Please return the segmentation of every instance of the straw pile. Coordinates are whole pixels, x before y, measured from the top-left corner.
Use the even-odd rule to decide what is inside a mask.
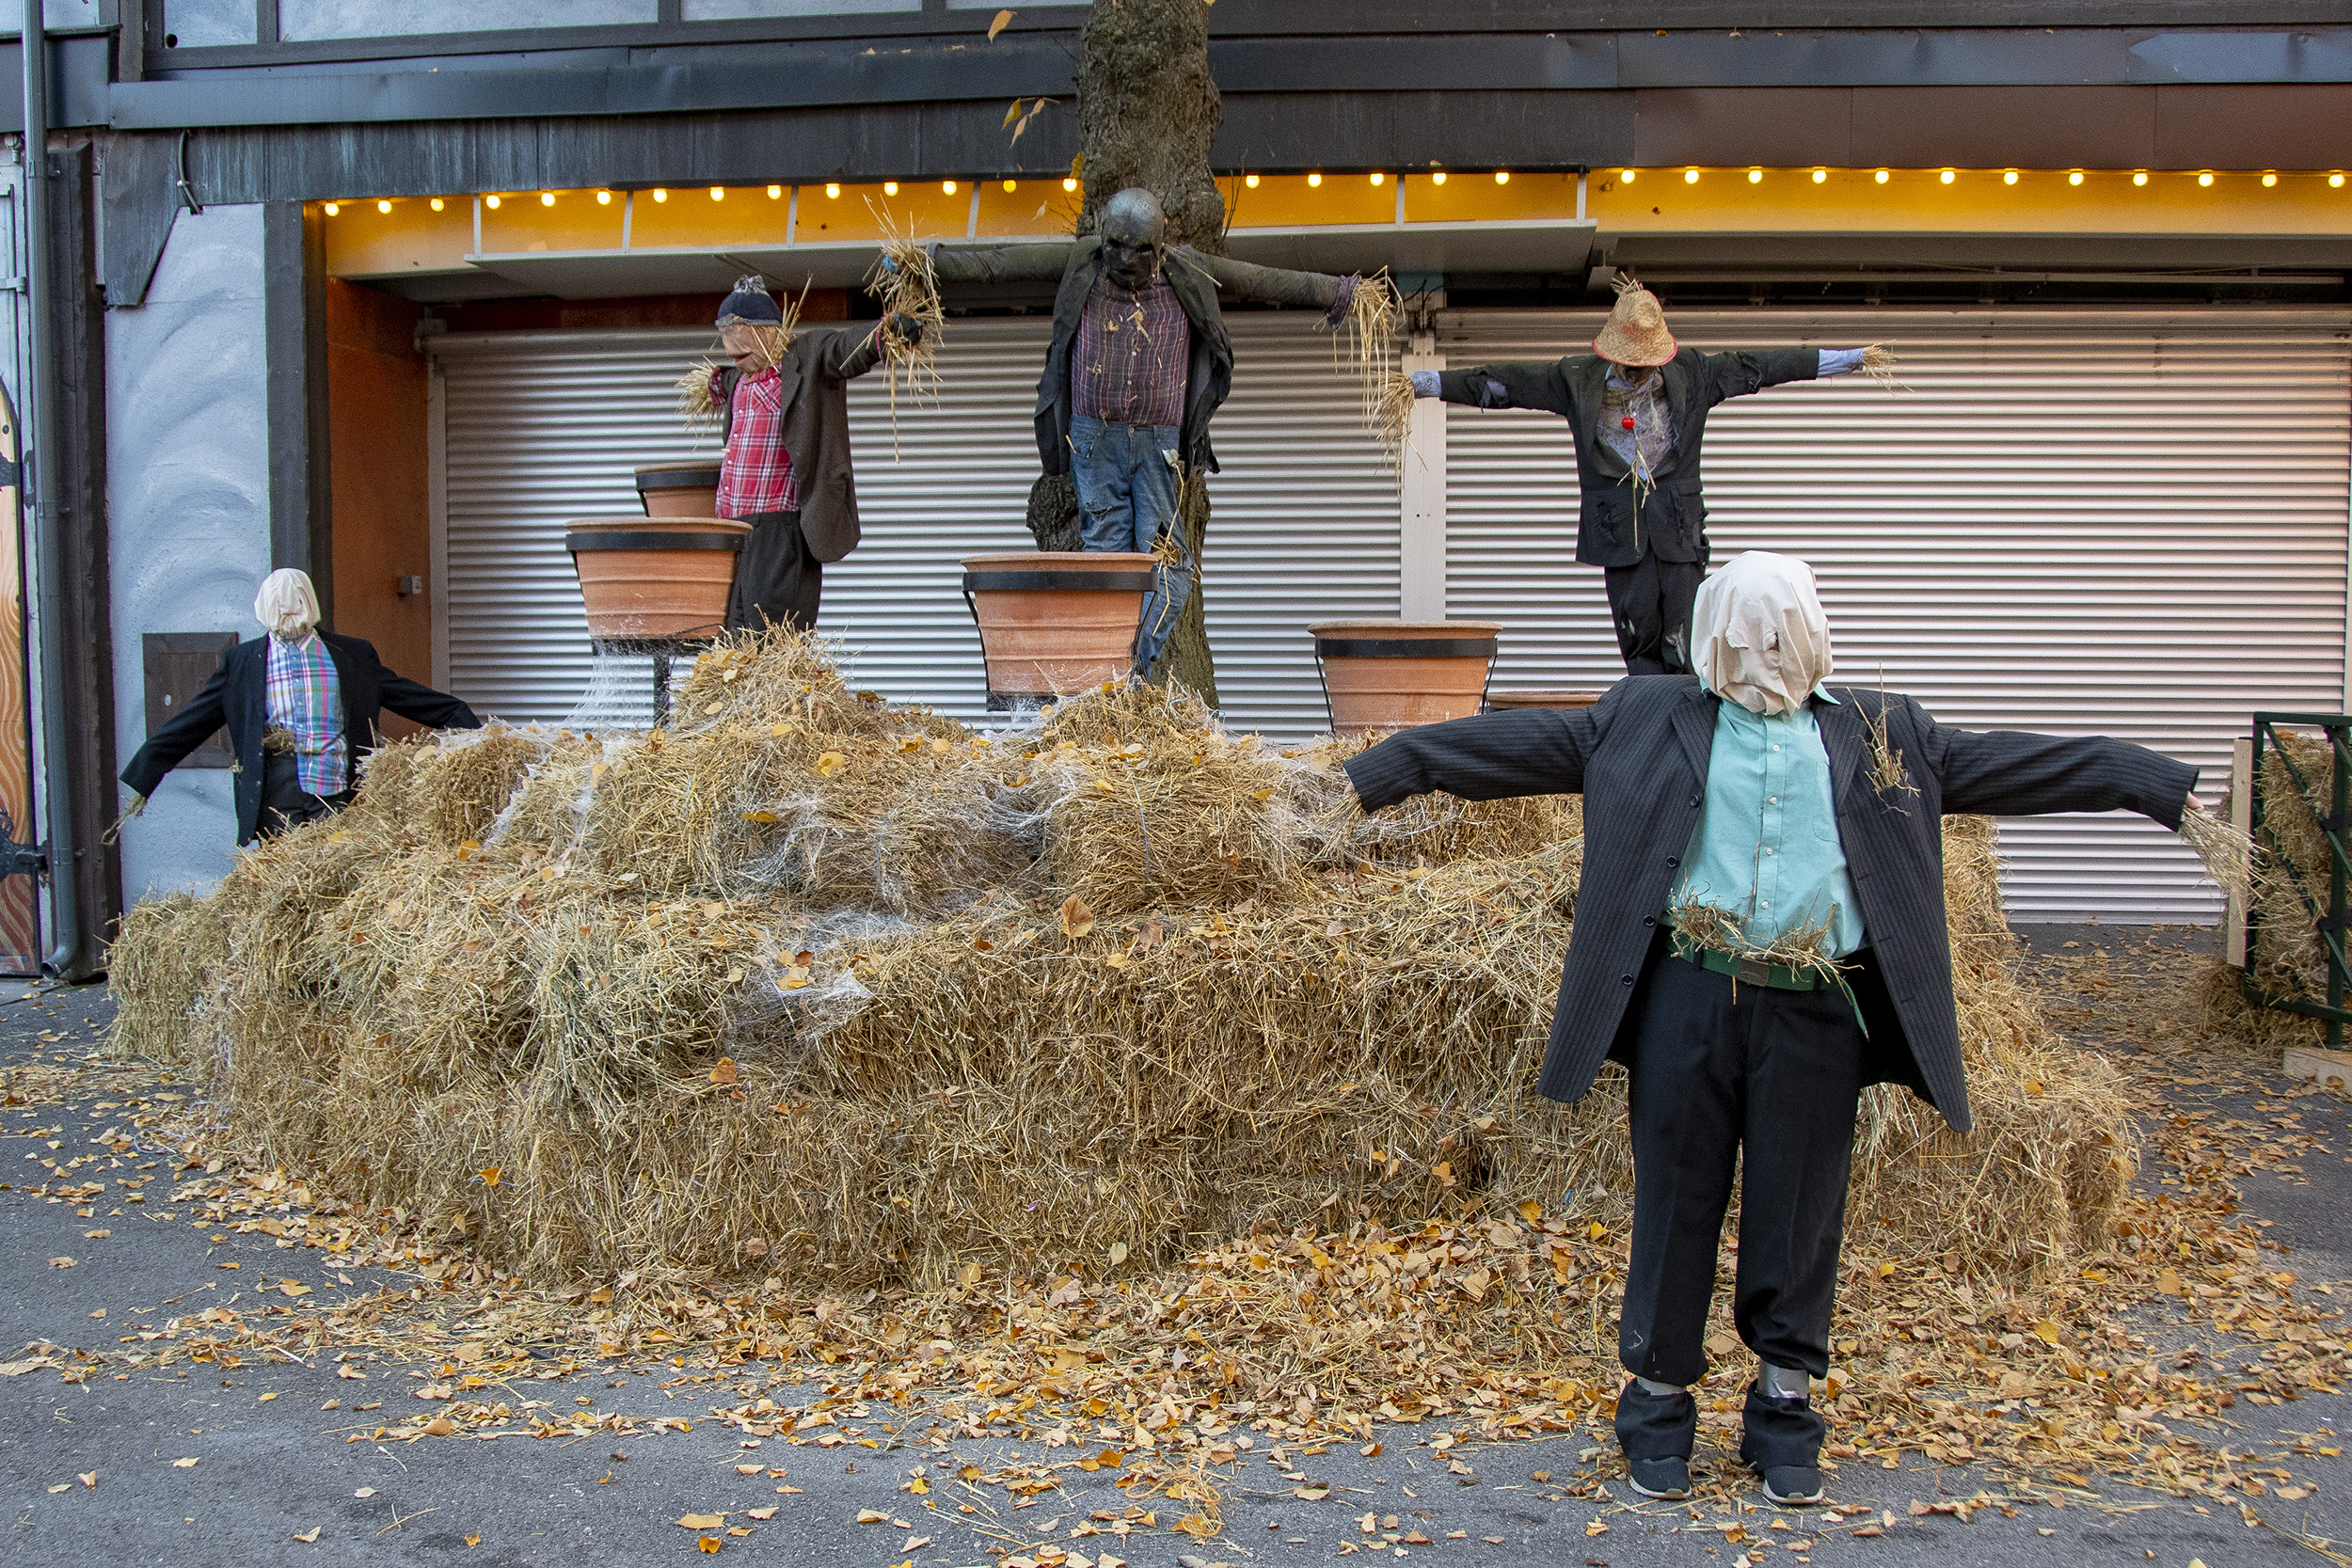
[[[2257,1008],[2243,993],[2248,978],[2271,997],[2326,1000],[2328,962],[2316,920],[2329,904],[2332,853],[2320,821],[2330,810],[2334,757],[2327,737],[2281,729],[2277,734],[2290,768],[2276,752],[2265,757],[2261,773],[2262,826],[2254,837],[2249,895],[2257,920],[2256,940],[2244,971],[2216,958],[2206,975],[2200,998],[2205,1025],[2265,1048],[2316,1041],[2325,1027],[2317,1021],[2288,1012]],[[2233,807],[2225,804],[2217,816],[2228,820]]]
[[[1574,798],[1473,803],[1440,798],[1366,819],[1336,768],[1359,740],[1281,750],[1225,731],[1185,692],[1123,684],[1065,702],[1039,728],[988,736],[848,689],[818,643],[781,632],[730,641],[696,664],[669,731],[614,737],[499,730],[393,747],[373,766],[352,812],[249,852],[210,897],[151,900],[127,916],[114,959],[123,1046],[207,1072],[235,1144],[351,1198],[421,1216],[496,1266],[549,1280],[677,1270],[770,1274],[797,1288],[942,1283],[966,1265],[1104,1270],[1155,1266],[1250,1230],[1470,1220],[1534,1198],[1611,1220],[1629,1197],[1618,1075],[1565,1109],[1531,1094],[1576,897],[1581,824]],[[2102,1240],[2131,1158],[2128,1125],[2103,1063],[2059,1048],[2018,983],[1997,901],[1989,826],[1954,822],[1947,836],[1947,893],[1979,1132],[1961,1140],[1898,1090],[1871,1092],[1853,1201],[1883,1250],[1939,1256],[1953,1273],[2017,1279]]]

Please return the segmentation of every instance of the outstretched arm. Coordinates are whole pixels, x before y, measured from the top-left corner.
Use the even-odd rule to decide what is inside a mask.
[[[1459,372],[1417,371],[1410,375],[1417,395],[1488,409],[1535,409],[1568,417],[1570,410],[1566,385],[1556,361],[1493,364]]]
[[[226,656],[206,685],[182,710],[145,742],[119,776],[139,798],[151,796],[161,780],[224,724],[228,659]]]
[[[1336,327],[1345,321],[1357,290],[1364,281],[1360,275],[1340,276],[1266,267],[1227,258],[1206,255],[1188,246],[1171,246],[1168,255],[1175,264],[1189,265],[1209,277],[1226,296],[1253,303],[1323,309],[1327,325]]]
[[[2106,737],[2062,737],[2015,732],[1974,732],[1939,725],[1913,704],[1916,720],[1926,734],[1924,765],[1940,780],[1946,814],[2024,815],[2126,809],[2149,817],[2169,830],[2177,831],[2199,770],[2135,744]]]
[[[1343,764],[1364,811],[1375,811],[1417,795],[1439,790],[1470,800],[1548,794],[1581,793],[1586,764],[1606,726],[1612,703],[1607,698],[1594,707],[1565,712],[1537,709],[1461,719],[1399,732]]]
[[[385,669],[379,691],[381,706],[421,724],[436,728],[480,729],[483,723],[466,702]]]
[[[1057,281],[1063,277],[1073,245],[1069,241],[1045,244],[957,248],[935,243],[929,251],[933,272],[939,283],[1032,281]]]
[[[1705,356],[1702,382],[1710,403],[1754,393],[1764,388],[1798,380],[1814,379],[1820,372],[1822,351],[1815,349],[1737,351]]]

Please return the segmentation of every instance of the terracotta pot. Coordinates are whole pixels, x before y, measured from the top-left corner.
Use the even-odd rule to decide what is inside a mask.
[[[992,707],[1076,692],[1129,673],[1145,595],[1151,585],[1153,558],[1146,553],[1025,551],[964,558],[962,585],[980,635]]]
[[[1335,734],[1408,727],[1473,715],[1480,709],[1490,665],[1498,646],[1500,624],[1478,622],[1340,621],[1314,624],[1307,628],[1315,639],[1329,715]]]
[[[712,516],[716,513],[720,468],[719,460],[711,459],[643,465],[635,468],[635,482],[644,514],[649,516],[700,518]]]
[[[737,562],[752,525],[729,519],[650,517],[582,519],[566,524],[565,547],[572,554],[584,602],[591,637],[599,640],[707,640],[721,630]]]
[[[1603,694],[1600,690],[1543,689],[1494,691],[1488,693],[1486,700],[1489,708],[1496,711],[1531,708],[1572,709],[1594,705]]]

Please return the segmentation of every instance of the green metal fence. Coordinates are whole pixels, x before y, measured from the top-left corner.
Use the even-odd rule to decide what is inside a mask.
[[[2251,835],[2271,864],[2279,868],[2315,925],[2326,959],[2326,1002],[2267,993],[2257,981],[2264,900],[2249,897],[2245,911],[2246,954],[2245,994],[2256,1006],[2304,1014],[2326,1022],[2328,1047],[2342,1050],[2345,1024],[2352,1020],[2344,1002],[2352,987],[2352,959],[2347,959],[2346,921],[2347,893],[2352,887],[2352,716],[2259,712],[2253,715],[2249,785]],[[2328,850],[2327,888],[2314,889],[2265,823],[2264,780],[2265,768],[2283,768],[2301,800],[2311,804]],[[2332,758],[2324,797],[2280,740],[2281,725],[2323,731]],[[2315,803],[2323,798],[2328,802],[2325,815],[2320,814]]]

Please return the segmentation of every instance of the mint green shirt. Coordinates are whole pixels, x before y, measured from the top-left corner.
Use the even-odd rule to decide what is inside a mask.
[[[1761,949],[1787,933],[1825,926],[1827,956],[1840,958],[1865,945],[1864,927],[1836,821],[1829,762],[1811,703],[1791,715],[1768,719],[1726,699],[1720,703],[1712,739],[1703,811],[1671,903],[1697,902],[1722,909],[1739,919],[1747,941]],[[1835,703],[1825,690],[1817,688],[1811,702]]]

